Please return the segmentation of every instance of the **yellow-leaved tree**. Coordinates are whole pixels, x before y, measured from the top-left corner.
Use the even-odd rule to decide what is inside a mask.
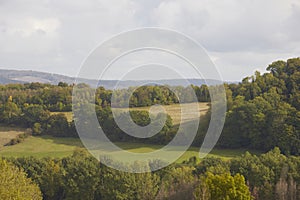
[[[25,172],[17,167],[8,162],[4,160],[0,159],[0,199],[29,200],[40,200],[42,199],[42,195],[40,190],[38,186],[31,181],[31,179],[27,178]]]

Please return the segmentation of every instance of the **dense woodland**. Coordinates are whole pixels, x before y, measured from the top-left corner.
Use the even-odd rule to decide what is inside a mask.
[[[300,58],[290,59],[286,62],[282,61],[278,61],[269,65],[267,69],[269,72],[262,75],[258,71],[253,76],[244,78],[241,84],[232,84],[228,85],[229,92],[233,94],[228,96],[228,109],[225,126],[219,144],[220,147],[236,148],[245,147],[267,151],[277,146],[286,154],[300,155]]]
[[[173,164],[161,170],[149,173],[140,173],[136,174],[123,172],[106,167],[82,150],[75,151],[73,155],[62,159],[45,158],[39,159],[31,157],[23,158],[11,158],[4,160],[0,160],[0,199],[4,199],[13,193],[16,199],[61,199],[84,199],[89,200],[98,199],[109,200],[113,199],[120,200],[137,200],[141,199],[150,200],[154,199],[187,200],[197,199],[206,200],[222,200],[226,199],[241,200],[260,199],[281,200],[288,199],[293,200],[300,199],[300,157],[281,155],[279,148],[275,149],[265,154],[258,156],[247,153],[229,161],[225,161],[219,158],[210,157],[204,158],[200,163],[194,158],[181,164]],[[154,165],[161,161],[153,161],[149,163],[149,168]],[[129,167],[139,168],[139,162],[134,165]]]
[[[61,159],[51,159],[21,158],[0,160],[0,194],[11,191],[7,185],[19,182],[20,191],[26,190],[31,199],[99,199],[154,199],[155,195],[159,199],[234,199],[238,200],[247,199],[300,199],[300,157],[300,121],[300,58],[296,58],[285,61],[275,61],[266,68],[268,72],[263,74],[256,72],[253,76],[244,78],[242,82],[237,84],[225,84],[227,99],[227,109],[226,120],[221,137],[218,142],[217,147],[226,148],[239,148],[260,150],[267,153],[258,156],[247,153],[240,157],[229,161],[213,158],[206,158],[199,163],[195,157],[179,165],[173,165],[152,173],[132,174],[117,171],[106,167],[84,152],[78,151],[69,157]],[[53,114],[52,112],[72,111],[72,90],[74,86],[63,83],[56,85],[33,83],[26,84],[9,84],[0,86],[0,123],[12,126],[20,126],[31,128],[34,135],[41,135],[46,134],[58,137],[77,137],[74,121],[69,122],[64,114]],[[118,128],[113,118],[111,110],[111,100],[112,91],[99,86],[96,91],[95,103],[97,116],[100,124],[109,138],[114,141],[141,142],[167,144],[176,133],[177,127],[172,124],[172,119],[168,116],[167,121],[160,133],[150,138],[142,140],[129,137]],[[165,86],[144,86],[135,90],[131,88],[117,91],[117,102],[119,107],[125,106],[125,100],[131,92],[130,107],[150,106],[156,104],[171,104],[178,103],[177,92],[182,94],[186,93],[187,88],[181,87],[174,88],[175,94]],[[201,147],[210,119],[210,111],[201,121],[199,130],[193,145]],[[192,86],[199,102],[210,102],[209,87],[215,86]],[[132,111],[131,116],[138,125],[146,125],[150,122],[149,113],[145,111]],[[192,102],[192,97],[184,94],[186,102]],[[149,169],[154,164],[161,161],[154,161],[149,163]],[[82,83],[82,87],[89,91],[87,85]],[[8,180],[6,176],[14,178]],[[5,170],[11,168],[12,172]]]

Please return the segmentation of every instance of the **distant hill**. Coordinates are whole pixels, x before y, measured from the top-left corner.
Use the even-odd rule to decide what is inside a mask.
[[[7,83],[16,82],[20,83],[33,82],[56,84],[61,81],[69,83],[73,83],[74,82],[74,78],[66,76],[61,75],[35,71],[27,70],[10,70],[0,69],[0,80],[3,80],[3,84]]]
[[[4,77],[3,78],[0,74],[0,84],[4,84],[15,83],[19,83],[21,82],[17,81]]]
[[[0,69],[0,84],[19,83],[27,83],[34,82],[47,83],[56,85],[60,82],[65,82],[71,84],[75,82],[75,79],[76,78],[62,75],[43,72],[40,72],[28,70],[12,70]],[[78,83],[79,82],[88,84],[92,86],[96,85],[104,87],[108,89],[113,89],[117,83],[119,88],[126,88],[131,86],[148,85],[154,85],[158,84],[174,86],[186,86],[188,85],[185,80],[181,79],[157,80],[127,80],[123,81],[113,80],[101,80],[99,83],[97,80],[87,79],[77,79]],[[220,81],[212,80],[205,80],[209,82],[206,83],[204,79],[188,79],[189,84],[198,85],[206,84],[211,85],[218,83]]]

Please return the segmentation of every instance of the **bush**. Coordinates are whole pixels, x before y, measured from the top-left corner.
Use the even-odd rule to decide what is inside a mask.
[[[15,138],[11,139],[9,143],[4,146],[10,146],[15,145],[24,141],[29,135],[30,134],[26,132],[24,133],[19,135]]]

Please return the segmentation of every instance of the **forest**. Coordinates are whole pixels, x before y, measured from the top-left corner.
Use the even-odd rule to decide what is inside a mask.
[[[75,151],[71,156],[61,159],[46,158],[40,159],[31,157],[23,158],[8,158],[4,160],[0,160],[0,171],[6,173],[1,173],[0,180],[0,193],[3,200],[13,193],[15,198],[24,199],[107,199],[147,199],[145,200],[158,199],[186,200],[195,199],[213,200],[232,199],[242,200],[259,199],[299,199],[300,190],[299,185],[300,177],[299,173],[300,163],[300,158],[293,156],[286,156],[280,153],[280,149],[276,148],[265,154],[258,156],[247,153],[229,161],[225,161],[219,158],[207,157],[200,162],[193,158],[181,164],[173,164],[161,170],[149,173],[129,173],[118,171],[101,164],[93,157],[81,150]],[[154,161],[149,163],[149,168],[154,165],[160,161]],[[140,167],[137,163],[132,167]]]
[[[0,199],[6,199],[13,193],[16,199],[50,199],[182,199],[196,199],[211,200],[234,199],[238,200],[247,199],[300,199],[300,58],[293,58],[286,61],[275,61],[266,68],[267,72],[263,74],[257,71],[254,75],[245,78],[239,83],[225,83],[227,102],[227,108],[225,125],[216,148],[259,150],[263,154],[257,155],[247,153],[231,160],[224,160],[212,157],[207,157],[200,161],[196,158],[192,158],[180,164],[174,164],[163,169],[150,173],[132,174],[114,170],[103,165],[84,151],[80,150],[74,152],[72,156],[60,159],[54,158],[45,158],[41,159],[32,157],[16,158],[0,158]],[[46,135],[57,137],[78,137],[74,120],[69,121],[63,112],[72,112],[72,92],[74,86],[61,82],[57,85],[36,83],[0,85],[0,125],[24,127],[31,130],[28,134],[33,136]],[[125,100],[131,93],[129,107],[144,107],[158,104],[167,105],[179,103],[178,93],[185,97],[184,102],[193,102],[193,98],[189,96],[188,87],[146,86],[136,88],[121,89],[115,92],[117,105],[112,105],[111,98],[113,92],[102,87],[96,88],[95,101],[95,107],[99,123],[108,137],[115,142],[134,142],[154,144],[166,144],[172,140],[178,127],[172,123],[171,117],[167,115],[167,120],[162,130],[155,136],[145,139],[137,139],[128,135],[118,128],[112,115],[112,107],[126,107]],[[210,120],[210,109],[200,122],[198,131],[193,146],[201,146]],[[197,86],[191,85],[196,95],[198,102],[210,102],[209,88],[216,86],[205,85]],[[150,117],[148,111],[135,111],[130,114],[134,122],[142,126],[150,124]],[[9,145],[14,145],[26,139],[26,135],[11,141]],[[87,84],[79,84],[88,94],[90,90]],[[148,162],[150,167],[163,161],[156,160]],[[138,163],[128,167],[140,167]],[[16,189],[11,185],[19,185]]]

